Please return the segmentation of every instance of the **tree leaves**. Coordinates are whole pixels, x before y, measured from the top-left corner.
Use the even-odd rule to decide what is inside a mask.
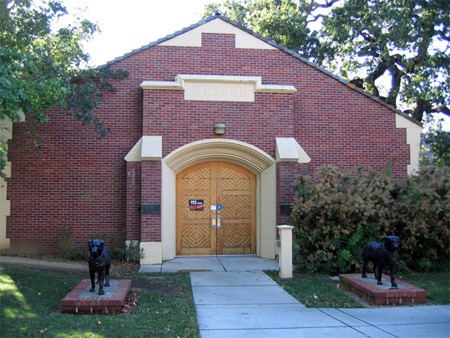
[[[384,100],[396,107],[400,101],[404,104],[409,104],[411,108],[408,112],[420,122],[424,115],[440,105],[444,107],[449,105],[449,74],[450,56],[445,52],[449,49],[450,29],[450,3],[442,1],[384,0],[380,1],[364,0],[346,0],[341,7],[333,9],[330,16],[324,19],[323,35],[332,40],[332,47],[342,58],[344,75],[362,77],[365,89],[380,97],[380,85],[375,82],[382,76],[388,76],[391,80],[391,85]]]
[[[59,18],[68,14],[66,8],[58,1],[0,0],[0,120],[20,121],[20,113],[25,114],[27,121],[45,122],[49,119],[45,111],[58,105],[63,113],[64,111],[86,125],[92,124],[100,137],[106,136],[109,132],[101,121],[94,116],[94,109],[98,107],[102,99],[102,91],[115,91],[114,87],[107,80],[112,79],[121,79],[129,75],[125,72],[104,67],[95,69],[88,67],[89,56],[83,50],[82,42],[91,38],[98,29],[96,25],[83,18],[58,29],[54,28]],[[0,139],[0,173],[5,164],[6,141]]]

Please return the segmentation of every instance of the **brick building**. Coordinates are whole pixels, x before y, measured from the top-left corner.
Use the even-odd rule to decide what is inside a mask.
[[[215,16],[110,62],[111,67],[128,71],[131,76],[114,82],[117,93],[105,93],[103,104],[95,111],[112,133],[101,141],[94,132],[55,110],[49,112],[50,122],[36,130],[44,146],[40,155],[27,151],[27,122],[14,124],[9,143],[10,162],[6,172],[11,178],[1,189],[0,240],[2,250],[57,253],[55,242],[64,227],[71,228],[73,242],[80,245],[95,237],[105,237],[112,241],[119,239],[139,241],[145,255],[140,264],[155,264],[179,255],[254,254],[271,259],[277,252],[275,226],[287,221],[293,195],[292,185],[298,174],[311,174],[322,165],[333,165],[345,168],[364,166],[383,171],[395,156],[394,176],[404,177],[417,167],[421,126],[393,108],[305,60],[292,51],[266,39],[220,16]]]

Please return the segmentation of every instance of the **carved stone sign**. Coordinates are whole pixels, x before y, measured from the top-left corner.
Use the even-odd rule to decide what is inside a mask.
[[[254,102],[254,83],[228,83],[206,82],[185,82],[185,100],[194,100],[217,101]]]

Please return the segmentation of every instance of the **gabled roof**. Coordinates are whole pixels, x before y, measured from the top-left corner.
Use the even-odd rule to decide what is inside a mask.
[[[213,20],[220,19],[240,29],[253,36],[278,49],[296,58],[312,67],[342,83],[373,100],[422,127],[422,124],[380,98],[367,92],[344,79],[330,72],[305,58],[296,52],[253,31],[226,17],[219,14],[216,14],[200,21],[199,22],[174,33],[143,46],[113,60],[100,67],[104,67],[115,63],[147,49],[156,46],[190,31]]]

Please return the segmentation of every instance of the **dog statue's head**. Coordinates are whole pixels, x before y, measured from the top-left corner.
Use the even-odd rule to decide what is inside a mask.
[[[104,242],[103,240],[95,239],[93,240],[89,240],[88,245],[90,254],[94,257],[97,257],[101,255],[104,247]]]
[[[394,251],[398,250],[399,246],[400,238],[397,236],[386,236],[388,237],[384,237],[383,241],[385,249],[390,252],[394,252]]]

